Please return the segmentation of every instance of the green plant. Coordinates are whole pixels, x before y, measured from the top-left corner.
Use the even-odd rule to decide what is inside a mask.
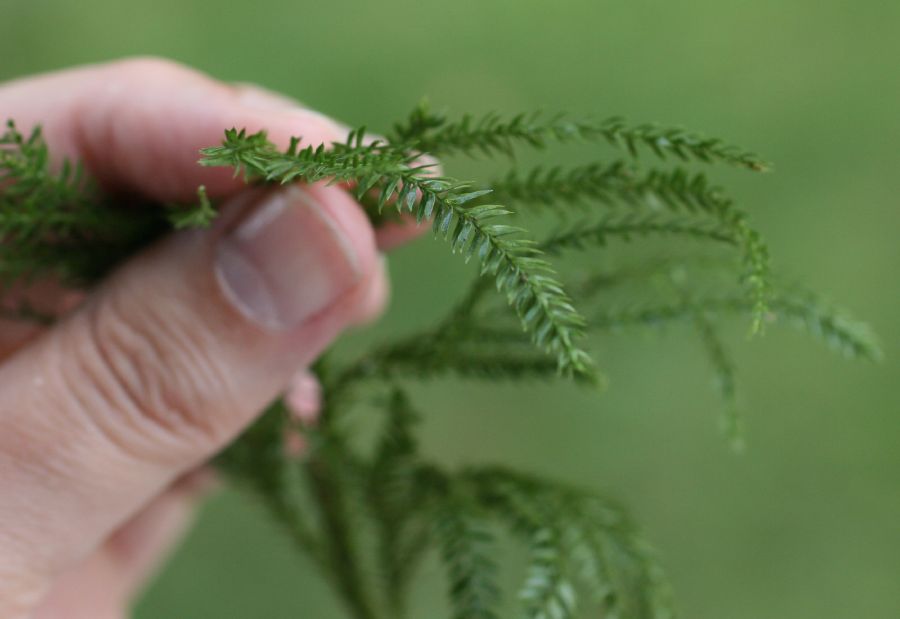
[[[659,618],[675,615],[660,565],[620,507],[593,493],[497,465],[448,470],[430,461],[416,446],[416,423],[421,417],[404,386],[448,373],[476,380],[568,379],[593,387],[604,381],[587,350],[591,334],[681,322],[696,331],[714,370],[724,403],[723,428],[735,447],[742,441],[734,364],[719,336],[720,318],[733,314],[748,316],[754,333],[773,321],[795,323],[849,356],[877,360],[880,350],[867,328],[819,302],[810,292],[780,284],[770,271],[767,246],[726,193],[693,168],[665,165],[669,158],[684,166],[721,163],[761,172],[769,166],[751,153],[682,130],[630,124],[616,118],[598,122],[534,115],[504,119],[495,115],[451,121],[420,106],[385,139],[367,143],[362,128],[352,131],[345,142],[301,148],[299,138],[281,152],[262,134],[229,129],[221,146],[203,149],[201,165],[231,167],[251,183],[346,182],[376,223],[401,215],[432,221],[433,234],[480,268],[467,293],[437,325],[423,332],[401,335],[349,361],[326,354],[314,368],[323,389],[323,408],[316,424],[304,427],[281,400],[275,401],[253,426],[217,459],[220,469],[259,498],[295,544],[315,562],[354,618],[404,617],[407,592],[428,547],[437,549],[446,568],[451,617],[472,619],[500,617],[494,548],[503,529],[525,545],[530,557],[519,595],[526,618],[561,619],[599,608],[602,617]],[[201,187],[195,207],[137,206],[126,214],[90,188],[77,166],[66,164],[58,174],[49,172],[47,149],[37,128],[26,138],[10,123],[0,140],[0,276],[8,283],[49,275],[75,287],[91,283],[129,254],[171,228],[207,226],[216,213]],[[519,148],[542,148],[571,141],[604,144],[625,153],[620,159],[570,168],[516,169],[485,185],[435,175],[423,156],[467,155],[508,158]],[[620,268],[586,269],[586,259],[566,281],[549,261],[573,252],[604,251],[612,241],[636,241],[646,237],[675,237],[695,241],[696,253],[664,253],[630,261]],[[359,404],[372,404],[385,413],[375,444],[360,448],[347,428],[347,419]],[[556,231],[537,241],[528,236],[523,221],[546,214],[559,220]],[[310,450],[299,460],[283,448],[287,431],[305,433]],[[25,320],[53,320],[29,307],[11,307],[5,314]],[[655,157],[662,167],[641,165],[638,155]]]

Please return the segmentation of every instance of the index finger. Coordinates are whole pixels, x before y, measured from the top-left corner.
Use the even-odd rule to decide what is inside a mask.
[[[228,169],[206,168],[197,165],[200,148],[220,144],[225,128],[245,128],[251,132],[267,129],[270,139],[281,148],[287,145],[291,136],[302,136],[302,143],[315,145],[345,140],[347,129],[329,118],[261,90],[245,86],[231,86],[175,62],[153,58],[138,58],[53,73],[0,85],[0,115],[14,119],[23,130],[40,123],[53,156],[79,160],[106,189],[133,192],[157,201],[187,201],[195,197],[197,186],[203,183],[212,196],[228,195],[243,187]]]

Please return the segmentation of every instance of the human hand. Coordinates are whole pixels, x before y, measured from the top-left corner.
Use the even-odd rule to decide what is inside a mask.
[[[48,281],[21,292],[44,307],[78,307],[49,330],[0,321],[0,618],[103,619],[124,616],[131,598],[184,527],[196,494],[192,472],[231,440],[343,330],[377,315],[387,298],[387,280],[378,251],[415,233],[410,227],[375,233],[361,208],[341,188],[318,185],[274,190],[248,189],[228,171],[197,166],[199,148],[218,143],[225,127],[267,128],[271,140],[283,147],[294,134],[313,144],[345,139],[344,127],[285,98],[255,87],[225,85],[187,68],[162,60],[136,59],[57,73],[0,85],[0,111],[24,129],[41,123],[53,156],[79,159],[107,191],[165,202],[191,200],[199,183],[223,202],[222,213],[213,229],[175,233],[132,259],[82,299]]]

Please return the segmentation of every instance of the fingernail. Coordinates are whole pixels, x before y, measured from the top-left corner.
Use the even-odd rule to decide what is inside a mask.
[[[260,326],[275,331],[291,330],[330,305],[363,279],[358,259],[351,242],[338,225],[308,192],[295,186],[267,194],[263,199],[239,225],[220,240],[216,249],[215,266],[216,277],[226,297],[238,311]]]

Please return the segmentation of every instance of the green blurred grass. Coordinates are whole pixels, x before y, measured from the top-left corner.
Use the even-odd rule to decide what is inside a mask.
[[[881,1],[625,2],[513,0],[445,3],[390,0],[379,2],[117,2],[110,0],[4,2],[0,3],[0,78],[138,53],[173,57],[228,80],[254,81],[284,91],[349,122],[383,128],[426,93],[435,104],[461,111],[567,110],[576,113],[626,113],[630,118],[682,124],[722,136],[761,152],[777,163],[777,173],[763,177],[716,171],[733,188],[770,241],[777,265],[868,319],[881,335],[888,357],[880,367],[844,362],[802,336],[780,331],[746,343],[742,326],[733,333],[749,408],[749,453],[731,456],[715,429],[717,403],[699,347],[676,329],[661,339],[636,337],[609,340],[599,356],[613,384],[603,397],[565,388],[490,388],[446,382],[416,392],[419,403],[429,402],[424,447],[442,461],[501,460],[568,478],[617,495],[631,508],[669,567],[685,617],[705,619],[900,617],[900,556],[898,472],[900,466],[896,342],[900,341],[899,217],[900,4]],[[187,542],[141,603],[137,617],[339,617],[326,588],[245,499],[228,493],[212,501]],[[382,334],[426,321],[453,299],[453,290],[437,289],[463,273],[428,242],[399,251],[392,263],[395,287],[394,307],[378,331]],[[415,597],[420,617],[440,616],[438,571],[431,567]],[[437,282],[431,274],[440,264],[449,280]]]

